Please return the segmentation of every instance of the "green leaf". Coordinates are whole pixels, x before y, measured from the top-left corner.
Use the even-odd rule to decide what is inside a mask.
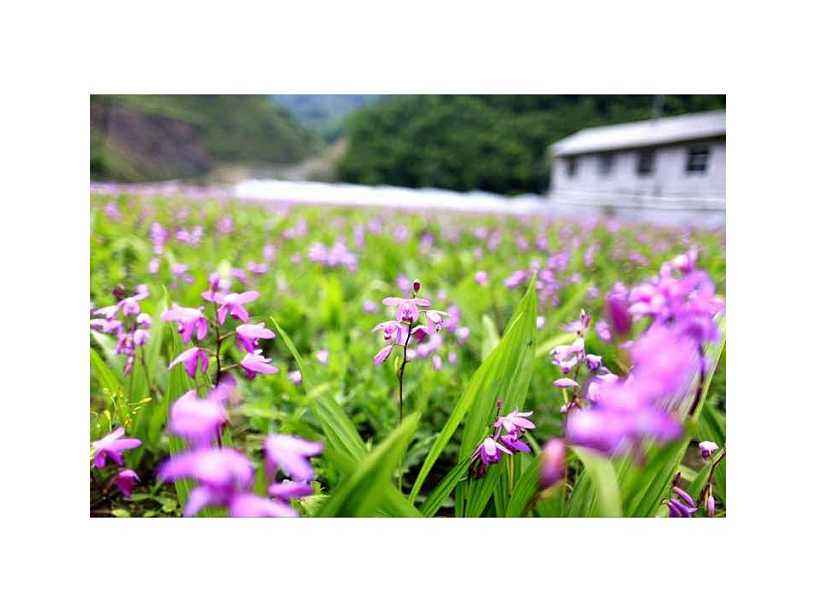
[[[578,447],[572,447],[573,451],[586,468],[587,482],[591,483],[591,494],[597,503],[593,504],[593,511],[598,513],[591,515],[605,517],[618,517],[623,516],[621,500],[621,495],[614,466],[607,458],[586,448]]]
[[[505,331],[505,335],[472,377],[428,454],[418,474],[408,499],[413,502],[419,493],[424,482],[432,468],[460,424],[467,416],[458,463],[469,457],[480,436],[484,435],[488,422],[495,414],[496,398],[501,397],[509,407],[510,402],[522,403],[526,394],[532,369],[532,345],[535,328],[536,295],[532,281]]]
[[[105,362],[99,355],[95,349],[91,348],[90,353],[92,370],[95,372],[100,383],[103,388],[107,389],[108,393],[112,395],[123,394],[123,389],[119,377],[112,372]]]
[[[539,462],[536,460],[530,462],[526,469],[522,474],[514,488],[507,507],[506,512],[507,517],[522,517],[530,502],[539,490]]]
[[[366,452],[366,446],[350,419],[334,400],[321,394],[315,397],[316,406],[312,409],[320,424],[326,438],[327,443],[338,451],[359,460]],[[311,375],[297,349],[289,336],[273,317],[270,317],[271,322],[285,345],[292,355],[301,371],[303,388],[308,393],[312,390],[311,383]]]
[[[321,393],[314,397],[315,404],[311,408],[321,427],[326,441],[326,454],[332,458],[335,465],[346,475],[350,474],[358,467],[361,460],[365,457],[367,450],[366,444],[360,436],[351,420],[334,400]],[[382,511],[391,516],[419,516],[419,513],[391,483],[387,481],[382,499]],[[316,387],[311,387],[311,377],[298,350],[287,333],[274,318],[270,317],[271,322],[283,342],[294,358],[301,372],[303,389],[309,395],[316,391]]]
[[[413,413],[379,445],[360,461],[354,472],[342,482],[330,499],[320,510],[319,515],[323,517],[342,516],[371,516],[387,494],[388,485],[401,458],[417,427],[420,417],[419,413]]]
[[[483,362],[493,349],[499,344],[500,340],[499,334],[494,321],[489,315],[486,314],[482,316],[483,337],[481,349],[481,356]]]
[[[467,473],[470,462],[469,458],[459,462],[455,467],[451,469],[448,473],[427,498],[421,509],[422,515],[428,517],[434,516],[459,482],[464,479]]]

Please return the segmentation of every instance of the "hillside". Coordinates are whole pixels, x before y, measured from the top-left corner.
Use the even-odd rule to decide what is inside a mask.
[[[310,130],[304,127],[285,109],[276,104],[267,96],[184,95],[152,96],[139,95],[131,96],[91,96],[91,174],[93,179],[127,181],[151,181],[200,176],[220,163],[289,164],[300,162],[319,148],[319,138]]]

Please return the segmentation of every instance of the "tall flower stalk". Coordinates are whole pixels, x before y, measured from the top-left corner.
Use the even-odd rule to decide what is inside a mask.
[[[446,312],[430,309],[431,303],[429,299],[418,297],[422,287],[420,280],[414,280],[410,288],[410,298],[388,297],[383,300],[383,304],[395,309],[395,318],[378,324],[372,331],[382,331],[386,345],[373,357],[374,365],[381,365],[389,358],[395,346],[402,349],[402,360],[397,369],[399,412],[399,423],[404,419],[404,381],[406,365],[411,359],[410,343],[418,344],[441,332],[444,320],[448,316]],[[426,324],[420,324],[421,317],[425,318]]]

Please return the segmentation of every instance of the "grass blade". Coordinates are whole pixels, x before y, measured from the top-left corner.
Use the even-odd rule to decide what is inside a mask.
[[[318,515],[324,517],[341,516],[371,516],[386,495],[387,485],[393,476],[402,455],[416,430],[420,415],[414,412],[379,445],[360,461],[356,469],[346,480],[342,482],[330,499],[321,509]]]

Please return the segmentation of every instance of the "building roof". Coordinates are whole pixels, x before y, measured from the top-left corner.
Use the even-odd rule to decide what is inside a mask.
[[[593,152],[633,148],[693,140],[726,135],[725,111],[713,111],[600,127],[583,129],[553,144],[550,149],[554,156],[572,155]]]

